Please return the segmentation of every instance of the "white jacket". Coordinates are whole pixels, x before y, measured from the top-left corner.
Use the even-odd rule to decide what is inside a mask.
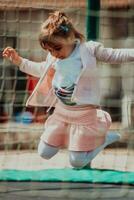
[[[76,84],[74,90],[72,97],[72,100],[76,102],[84,102],[85,104],[100,105],[100,89],[99,76],[97,68],[97,61],[99,61],[112,64],[118,64],[126,62],[130,62],[134,61],[134,49],[119,49],[105,48],[101,43],[92,41],[91,41],[80,44],[80,53],[83,66],[83,68],[75,84]],[[51,67],[52,66],[53,58],[49,53],[48,55],[45,62],[41,62],[39,63],[30,61],[27,59],[23,59],[21,64],[20,66],[20,70],[24,72],[33,76],[38,77],[40,78],[34,90],[31,95],[28,99],[26,105],[39,106],[45,106],[49,107],[50,105],[54,103],[55,97],[52,87],[47,94],[40,90],[40,88],[41,88],[48,71]],[[43,85],[45,91],[45,84],[44,86]]]

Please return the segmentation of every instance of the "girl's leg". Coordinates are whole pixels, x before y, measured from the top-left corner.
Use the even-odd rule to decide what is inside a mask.
[[[48,144],[47,144],[41,140],[40,141],[40,142],[38,146],[38,154],[43,158],[48,160],[49,159],[55,155],[59,150],[59,148],[57,147],[51,146]]]
[[[106,137],[106,140],[104,144],[103,144],[99,147],[92,151],[84,152],[71,151],[70,154],[70,162],[73,167],[78,168],[82,168],[84,167],[92,161],[92,159],[94,159],[98,153],[102,151],[105,147],[114,142],[118,141],[120,138],[120,134],[113,132],[109,132]]]

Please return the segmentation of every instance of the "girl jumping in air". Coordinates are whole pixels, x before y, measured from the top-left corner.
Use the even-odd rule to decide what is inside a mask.
[[[86,42],[83,35],[75,29],[72,23],[64,13],[55,10],[42,25],[39,37],[39,42],[41,46],[48,54],[45,62],[36,63],[21,57],[18,54],[13,48],[7,47],[3,52],[3,57],[11,60],[13,64],[17,65],[21,71],[36,77],[40,78],[33,92],[27,101],[27,105],[38,106],[55,107],[54,113],[47,118],[45,125],[44,132],[41,136],[38,148],[39,155],[45,159],[50,159],[56,154],[63,145],[67,145],[69,152],[69,157],[71,165],[76,168],[82,168],[89,164],[96,155],[108,145],[119,140],[121,135],[108,131],[111,124],[111,118],[109,114],[101,109],[100,104],[100,89],[99,76],[97,70],[97,61],[113,64],[134,61],[134,49],[119,49],[105,48],[101,43],[92,41]]]

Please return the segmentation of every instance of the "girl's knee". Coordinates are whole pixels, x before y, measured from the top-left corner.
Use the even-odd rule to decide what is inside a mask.
[[[48,154],[46,150],[45,152],[43,148],[42,150],[39,146],[38,148],[38,152],[39,156],[45,159],[49,160],[51,158],[49,154]]]
[[[38,154],[43,158],[48,160],[54,156],[58,151],[59,150],[58,147],[54,147],[49,145],[42,141],[41,140],[38,146]]]
[[[83,168],[86,164],[84,160],[84,158],[82,158],[81,154],[77,153],[79,154],[75,153],[71,153],[70,156],[70,164],[75,168],[79,169]]]

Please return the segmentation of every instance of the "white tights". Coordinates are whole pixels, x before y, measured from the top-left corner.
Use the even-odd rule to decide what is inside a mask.
[[[100,146],[92,151],[82,152],[84,151],[69,151],[69,157],[70,163],[73,167],[78,168],[82,168],[84,167],[92,161],[97,155],[100,152],[107,146],[112,143],[118,141],[120,138],[120,134],[119,134],[115,132],[109,132],[106,137],[105,143]],[[59,148],[58,147],[50,146],[50,145],[45,143],[41,140],[38,146],[38,151],[39,155],[45,159],[49,159],[53,157],[59,150]]]

